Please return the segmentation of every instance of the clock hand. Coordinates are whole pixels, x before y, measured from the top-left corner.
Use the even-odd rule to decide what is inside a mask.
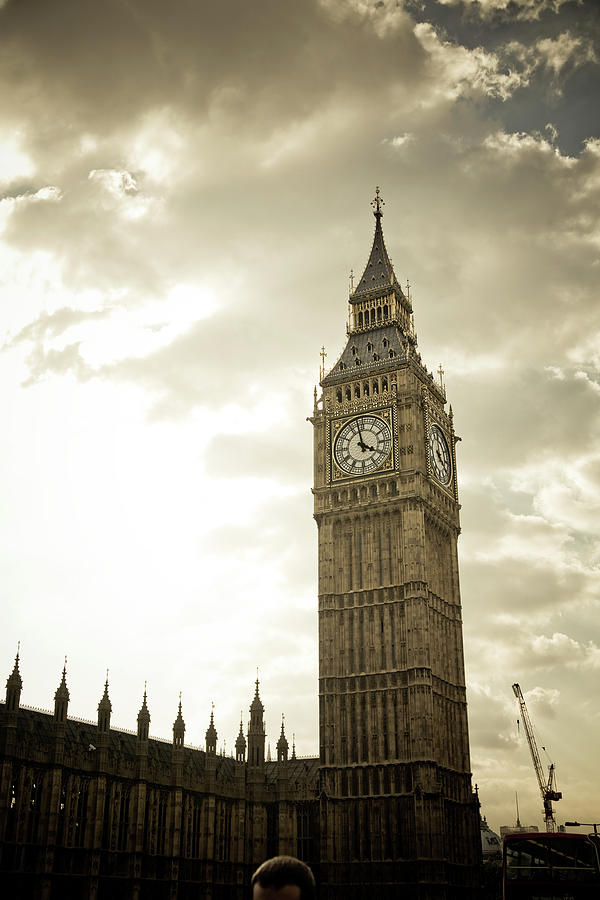
[[[366,446],[363,441],[362,434],[360,426],[360,420],[358,419],[357,418],[356,423],[359,437],[359,441],[358,443],[363,452],[364,453],[366,449]]]

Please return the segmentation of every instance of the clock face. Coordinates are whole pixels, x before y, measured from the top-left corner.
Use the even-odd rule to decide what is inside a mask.
[[[435,424],[430,427],[429,440],[429,453],[432,472],[437,480],[443,485],[447,485],[450,481],[452,469],[450,453],[446,439],[440,427]]]
[[[392,440],[390,427],[383,419],[372,415],[363,415],[352,419],[343,426],[336,437],[334,447],[334,455],[337,465],[345,472],[351,475],[363,475],[370,474],[381,466],[388,457],[391,450]]]

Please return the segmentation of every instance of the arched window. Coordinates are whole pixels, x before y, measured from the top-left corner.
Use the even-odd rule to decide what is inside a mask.
[[[382,378],[382,389],[383,391],[387,391],[388,389],[388,382],[386,377]]]
[[[358,315],[358,327],[361,328],[363,327],[363,316],[362,312],[359,312]]]
[[[383,308],[383,316],[384,320],[387,320],[388,318],[388,313],[389,311],[388,306],[386,303]]]
[[[370,391],[369,390],[369,386],[368,382],[365,382],[363,385],[363,396],[369,396]]]
[[[374,394],[378,394],[379,392],[379,386],[377,380],[372,381],[372,393]]]
[[[360,386],[359,384],[355,384],[354,387],[354,392],[355,398],[359,398],[360,396]]]
[[[392,349],[390,349],[389,352],[389,357],[392,358],[396,355],[394,350]]]
[[[341,389],[337,389],[336,395],[337,399],[337,402],[340,403],[342,402],[342,391]]]
[[[367,351],[370,352],[373,350],[373,346],[371,342],[368,342],[367,345]]]
[[[384,338],[382,342],[384,348],[388,348],[387,347],[389,343],[387,339],[388,338]]]
[[[352,399],[351,391],[350,387],[347,387],[346,390],[346,400],[349,401]]]
[[[382,317],[382,311],[381,306],[378,306],[377,309],[377,320],[380,321],[381,321]]]
[[[376,316],[375,309],[371,309],[371,323],[374,324]]]

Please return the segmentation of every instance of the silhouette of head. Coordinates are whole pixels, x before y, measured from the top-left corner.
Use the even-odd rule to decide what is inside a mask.
[[[253,891],[251,900],[314,900],[316,893],[315,879],[311,870],[305,863],[293,857],[287,856],[277,856],[266,861],[257,869],[252,878],[251,884]]]

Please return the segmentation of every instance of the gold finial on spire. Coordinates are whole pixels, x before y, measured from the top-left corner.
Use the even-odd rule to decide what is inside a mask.
[[[407,299],[409,300],[411,299],[410,290],[410,283],[408,278],[406,282],[407,294]]]
[[[327,354],[323,345],[320,352],[321,363],[320,366],[320,379],[322,380],[325,375],[325,361]]]
[[[443,379],[444,371],[441,362],[437,371],[439,375],[440,385],[443,389],[444,387]]]
[[[353,293],[354,289],[354,276],[353,269],[350,270],[350,274],[349,283],[350,293]]]
[[[375,197],[371,204],[374,210],[374,215],[378,218],[383,215],[382,208],[385,204],[384,200],[380,197],[380,190],[379,186],[376,186]]]

